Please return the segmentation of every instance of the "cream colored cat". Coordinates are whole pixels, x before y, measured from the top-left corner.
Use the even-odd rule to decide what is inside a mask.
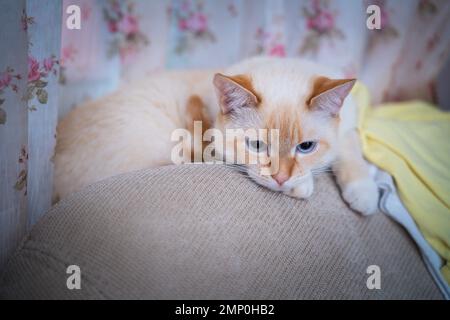
[[[203,120],[205,130],[210,125],[223,131],[229,128],[253,128],[278,129],[280,134],[278,155],[268,154],[268,141],[239,141],[250,152],[256,152],[270,159],[275,156],[279,156],[279,170],[270,176],[260,174],[261,165],[246,165],[245,170],[254,181],[274,191],[279,191],[296,198],[308,198],[313,193],[314,185],[313,176],[331,166],[337,178],[343,197],[352,208],[361,213],[368,215],[376,211],[378,199],[378,188],[370,175],[368,165],[363,158],[358,134],[356,130],[357,109],[351,97],[347,97],[355,82],[352,78],[339,80],[339,75],[318,65],[298,59],[280,59],[263,57],[246,60],[220,73],[210,72],[169,72],[155,75],[148,79],[124,88],[111,95],[76,108],[59,124],[55,157],[55,197],[63,197],[85,186],[110,176],[139,169],[171,164],[171,153],[174,143],[170,140],[172,132],[178,128],[192,129],[193,120]],[[219,151],[217,155],[227,159],[229,155]]]

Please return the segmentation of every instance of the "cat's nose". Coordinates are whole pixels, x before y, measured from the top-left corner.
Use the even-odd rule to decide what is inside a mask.
[[[283,173],[278,173],[274,175],[272,175],[272,177],[280,186],[289,179],[289,176],[287,174]]]

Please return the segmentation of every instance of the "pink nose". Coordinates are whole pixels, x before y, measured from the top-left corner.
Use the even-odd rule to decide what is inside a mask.
[[[280,186],[289,179],[289,176],[287,174],[283,173],[279,173],[277,174],[272,176],[272,177]]]

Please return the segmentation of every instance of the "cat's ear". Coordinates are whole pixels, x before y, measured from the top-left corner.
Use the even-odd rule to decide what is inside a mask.
[[[251,83],[249,79],[245,76],[240,75],[231,77],[219,73],[215,74],[213,82],[215,87],[217,96],[223,113],[225,114],[242,107],[253,107],[257,105],[259,101],[258,97],[252,90]]]
[[[337,80],[324,77],[318,77],[313,84],[313,88],[311,96],[308,101],[308,105],[309,105],[311,109],[324,111],[331,115],[335,117],[339,115],[340,110],[343,104],[344,100],[350,92],[356,82],[356,79],[339,79]]]

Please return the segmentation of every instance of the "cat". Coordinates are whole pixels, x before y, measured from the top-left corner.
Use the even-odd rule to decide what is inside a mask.
[[[211,126],[223,132],[232,128],[276,129],[279,134],[278,154],[269,154],[269,141],[262,139],[257,140],[241,139],[237,141],[249,153],[257,153],[270,163],[273,157],[277,156],[278,170],[269,176],[261,174],[262,164],[250,164],[239,167],[255,182],[269,189],[300,199],[306,199],[312,195],[314,188],[314,176],[332,168],[344,199],[352,209],[365,215],[373,214],[377,210],[378,192],[376,184],[370,174],[369,166],[363,157],[357,126],[357,107],[349,94],[355,83],[356,79],[342,79],[339,74],[320,65],[300,59],[260,57],[245,60],[224,70],[163,72],[127,86],[110,95],[74,109],[58,124],[55,154],[55,171],[54,188],[56,197],[63,197],[92,183],[117,174],[145,168],[171,164],[171,153],[174,143],[171,139],[171,133],[178,128],[192,129],[194,121],[202,121],[204,131]],[[216,148],[216,156],[229,162],[231,148],[225,145],[225,149]]]

